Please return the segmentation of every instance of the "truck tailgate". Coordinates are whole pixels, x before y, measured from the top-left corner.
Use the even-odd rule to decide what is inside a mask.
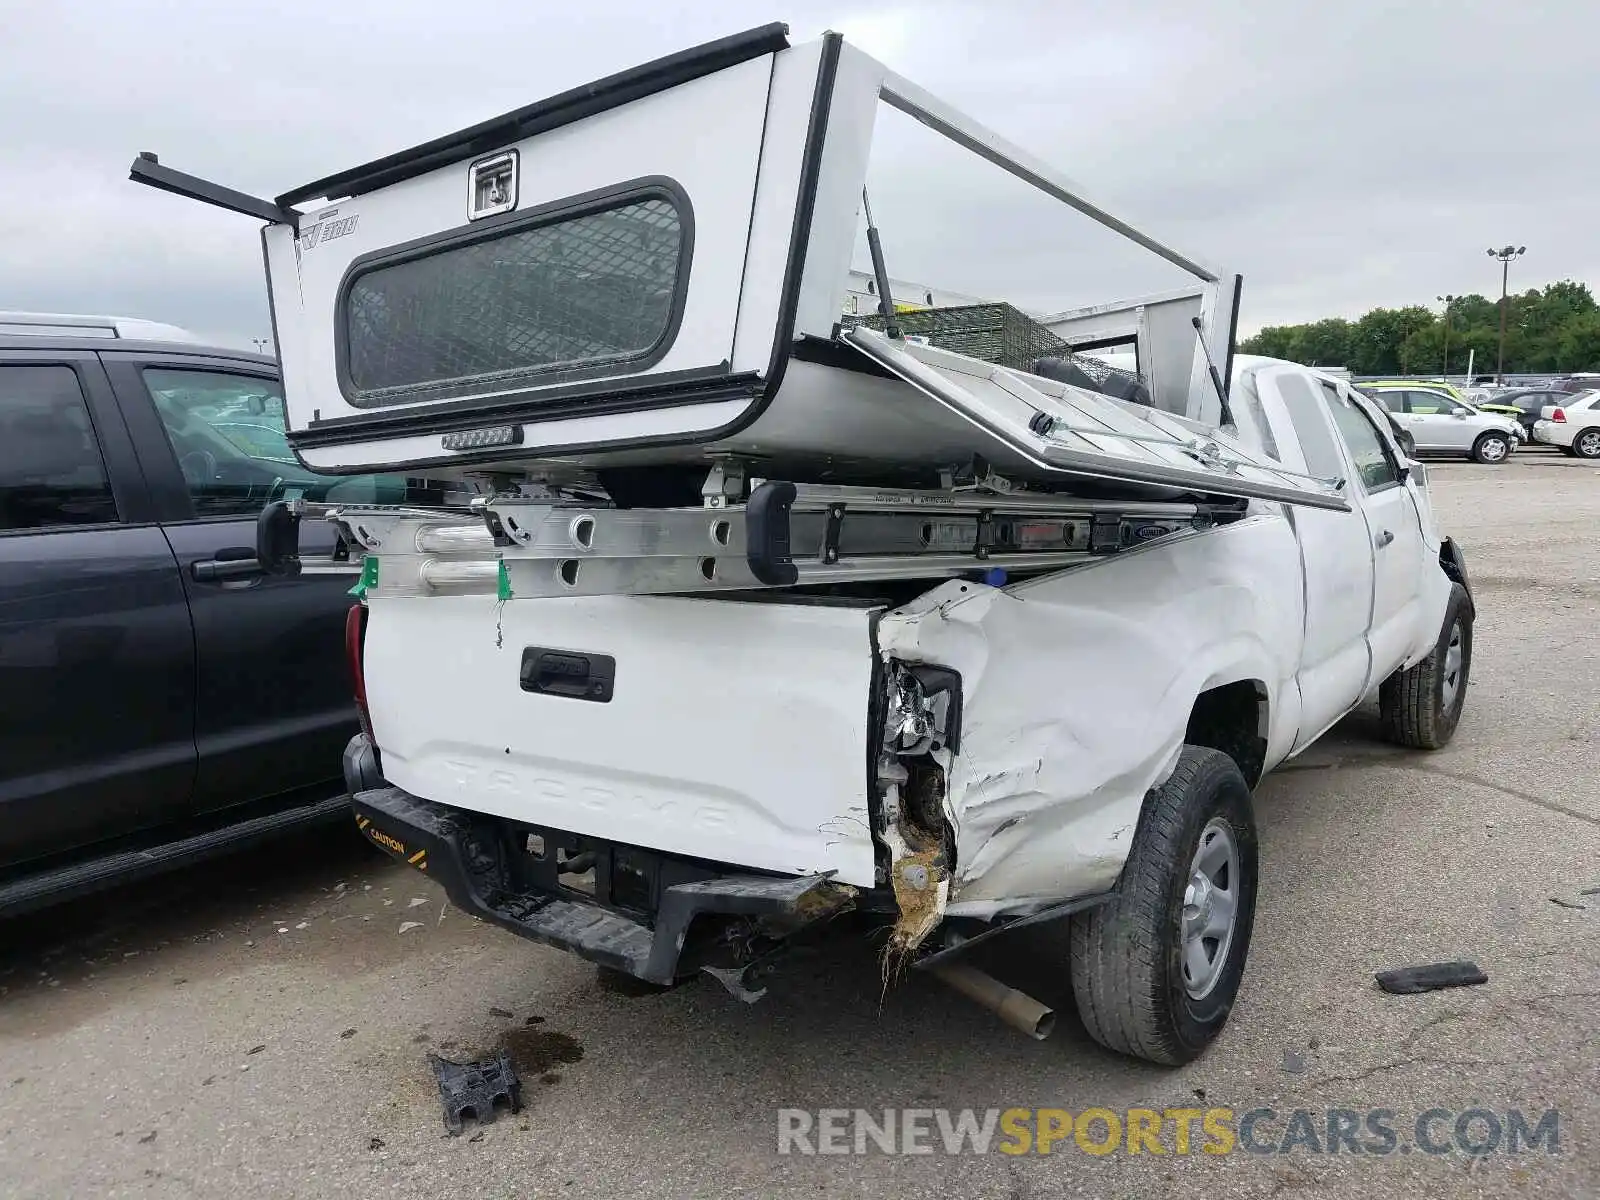
[[[868,813],[868,746],[875,607],[622,596],[498,603],[492,596],[371,598],[364,658],[372,724],[388,781],[425,799],[561,830],[746,867],[796,874],[833,871],[841,882],[869,886],[874,882],[874,852]]]

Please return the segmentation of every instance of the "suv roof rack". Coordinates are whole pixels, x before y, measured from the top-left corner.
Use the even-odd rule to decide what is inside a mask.
[[[199,344],[203,339],[178,326],[138,318],[0,310],[0,336],[58,336],[153,341],[174,341]]]

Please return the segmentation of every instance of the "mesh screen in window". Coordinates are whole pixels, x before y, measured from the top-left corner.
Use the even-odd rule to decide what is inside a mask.
[[[519,229],[364,272],[351,285],[344,312],[349,382],[367,405],[384,401],[373,393],[410,391],[485,376],[566,371],[649,356],[671,329],[684,233],[677,209],[669,199],[652,197],[533,228]]]

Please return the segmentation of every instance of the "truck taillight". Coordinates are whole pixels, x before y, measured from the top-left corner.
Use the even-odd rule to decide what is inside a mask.
[[[364,604],[358,603],[351,606],[347,614],[345,637],[348,668],[350,672],[354,698],[357,705],[362,728],[368,739],[376,747],[368,709],[364,675],[364,639],[367,611]]]
[[[1551,418],[1552,422],[1557,423],[1565,423],[1566,419],[1564,409],[1558,407],[1554,409]]]

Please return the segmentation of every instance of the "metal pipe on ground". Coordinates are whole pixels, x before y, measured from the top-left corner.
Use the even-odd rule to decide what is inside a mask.
[[[1037,1040],[1047,1039],[1054,1028],[1055,1012],[1032,997],[997,980],[982,971],[963,963],[946,963],[930,968],[930,972],[955,990],[996,1015],[1007,1024]]]

